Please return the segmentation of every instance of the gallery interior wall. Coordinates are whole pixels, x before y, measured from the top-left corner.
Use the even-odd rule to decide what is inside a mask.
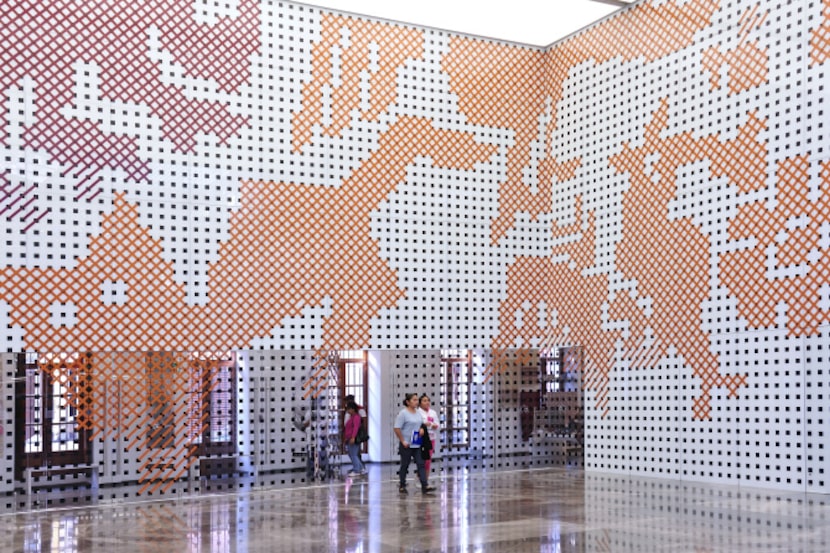
[[[94,372],[85,405],[100,415],[109,408],[94,391],[137,370],[129,352],[239,352],[248,402],[265,401],[255,383],[286,371],[289,381],[268,408],[295,397],[315,360],[332,350],[364,349],[399,357],[456,348],[482,351],[475,378],[493,394],[542,348],[582,347],[587,470],[826,492],[828,352],[830,312],[830,183],[825,114],[830,50],[830,0],[759,1],[703,0],[641,2],[544,49],[335,13],[289,2],[239,0],[223,3],[161,0],[128,6],[100,3],[16,1],[3,24],[4,62],[0,68],[0,297],[5,463],[12,451],[14,352],[111,355]],[[101,415],[86,422],[108,440],[125,430]],[[252,417],[244,426],[255,435],[261,421]],[[391,378],[389,393],[407,385]],[[140,454],[127,457],[140,470]]]

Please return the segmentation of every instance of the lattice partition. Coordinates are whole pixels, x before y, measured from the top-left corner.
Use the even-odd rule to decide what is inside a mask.
[[[314,372],[330,350],[377,351],[384,397],[397,397],[405,385],[436,392],[436,368],[421,353],[453,349],[476,351],[471,409],[482,465],[522,466],[528,446],[521,430],[539,350],[581,347],[585,467],[591,470],[826,492],[824,386],[830,299],[827,268],[830,173],[826,122],[829,0],[643,0],[545,49],[336,13],[278,0],[215,3],[156,0],[130,6],[21,0],[8,10],[0,35],[9,48],[0,71],[0,326],[3,351],[93,356],[89,391],[55,368],[43,373],[67,382],[82,426],[92,431],[101,485],[139,481],[144,493],[182,494],[194,474],[230,471],[250,475],[296,470],[300,475],[268,479],[279,486],[303,481],[304,457],[292,413],[306,391],[325,396]],[[185,441],[203,424],[193,411],[217,390],[194,386],[214,369],[192,365],[193,352],[235,352],[236,455],[192,453]],[[4,425],[4,474],[13,475],[15,435]],[[152,422],[161,404],[169,406],[173,418]],[[5,476],[6,490],[21,487],[20,477]],[[158,352],[165,362],[149,363],[144,352]],[[539,448],[538,460],[551,457],[549,444]],[[500,440],[488,440],[490,428],[502,428]],[[4,409],[10,406],[8,365]]]

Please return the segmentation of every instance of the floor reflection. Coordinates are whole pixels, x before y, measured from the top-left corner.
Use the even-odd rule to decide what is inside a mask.
[[[105,502],[82,507],[33,511],[0,516],[0,531],[8,537],[1,551],[70,553],[177,552],[199,553],[274,552],[480,552],[587,553],[661,551],[723,552],[742,551],[794,551],[824,553],[830,540],[830,497],[782,493],[617,476],[585,474],[582,470],[569,468],[469,473],[434,479],[439,491],[431,497],[412,490],[405,497],[398,494],[394,467],[373,466],[368,476],[334,484],[290,489],[250,490],[136,503]]]

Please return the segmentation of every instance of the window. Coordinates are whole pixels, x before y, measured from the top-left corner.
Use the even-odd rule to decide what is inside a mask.
[[[578,391],[581,385],[582,357],[582,348],[576,347],[559,347],[550,349],[544,349],[539,351],[541,381],[542,387],[541,391],[542,395],[558,392],[573,392]]]
[[[446,449],[460,449],[469,447],[470,439],[470,419],[471,407],[470,403],[472,378],[472,350],[442,350],[441,397],[441,402],[444,412],[444,419],[441,430],[443,437],[442,441]]]
[[[16,390],[16,441],[15,470],[17,478],[21,478],[23,469],[32,467],[88,464],[90,458],[89,431],[78,427],[79,412],[75,400],[80,397],[79,389],[88,390],[91,377],[91,364],[88,355],[76,353],[64,354],[45,354],[40,357],[33,353],[18,355]],[[80,413],[88,421],[89,413]]]
[[[354,395],[356,403],[366,409],[368,398],[368,355],[365,351],[355,350],[340,350],[338,354],[337,374],[330,378],[336,378],[336,382],[330,382],[330,386],[334,386],[338,391],[338,407],[342,412],[345,408],[345,402],[344,398],[348,395]],[[344,416],[340,415],[340,432],[342,437]],[[367,452],[367,444],[363,443],[362,448],[363,452]]]
[[[188,434],[190,443],[198,446],[196,454],[200,456],[235,453],[235,408],[236,398],[235,394],[236,366],[233,353],[227,352],[222,354],[194,353],[189,363],[189,405]]]
[[[563,391],[565,387],[565,373],[560,365],[559,348],[552,349],[542,349],[539,353],[541,380],[542,387],[541,392],[543,396],[548,393]]]
[[[572,437],[581,445],[584,431],[583,395],[581,379],[584,353],[582,347],[574,346],[570,347],[558,347],[547,350],[541,350],[539,354],[541,391],[541,411],[536,418],[536,422],[544,427],[546,432]]]
[[[338,369],[338,382],[339,398],[344,398],[348,395],[353,395],[357,404],[362,405],[365,409],[368,399],[368,391],[367,387],[368,377],[368,357],[366,352],[357,350],[344,350],[339,352]]]
[[[231,352],[194,352],[190,354],[171,352],[150,352],[145,355],[145,368],[147,376],[147,397],[149,408],[149,426],[147,432],[147,446],[159,449],[176,447],[177,435],[185,429],[181,425],[186,424],[188,444],[193,448],[193,454],[200,456],[235,453],[235,425],[236,419],[234,386],[236,377],[235,355]]]

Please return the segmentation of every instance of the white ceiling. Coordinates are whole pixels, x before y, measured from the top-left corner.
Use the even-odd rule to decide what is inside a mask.
[[[546,46],[620,9],[612,0],[575,0],[308,0],[301,3],[344,12],[446,30],[460,33],[536,46]]]

